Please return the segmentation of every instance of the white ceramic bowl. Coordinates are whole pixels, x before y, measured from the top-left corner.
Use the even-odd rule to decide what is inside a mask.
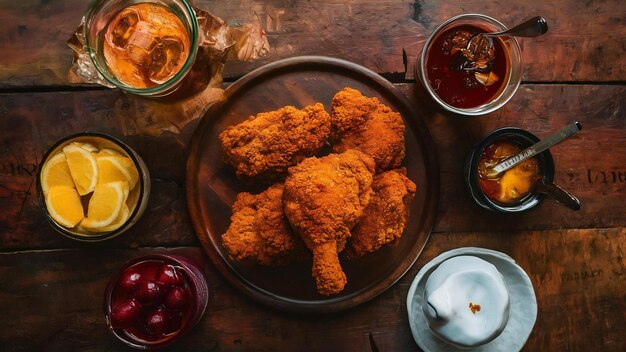
[[[445,261],[451,258],[459,256],[472,256],[477,257],[494,265],[502,276],[508,290],[510,302],[509,318],[505,328],[498,336],[488,343],[472,348],[471,352],[517,351],[521,350],[532,331],[537,317],[537,303],[532,283],[523,269],[510,257],[503,253],[483,248],[469,247],[463,247],[444,252],[423,266],[417,274],[409,289],[407,299],[407,310],[410,327],[414,340],[421,349],[427,352],[431,351],[442,352],[457,352],[466,350],[444,341],[437,336],[430,327],[423,309],[426,282],[434,271]]]
[[[444,261],[428,278],[425,287],[423,310],[429,325],[435,335],[444,341],[462,348],[468,348],[482,345],[494,339],[505,329],[509,316],[509,295],[505,282],[495,266],[477,257],[471,256],[457,256]]]

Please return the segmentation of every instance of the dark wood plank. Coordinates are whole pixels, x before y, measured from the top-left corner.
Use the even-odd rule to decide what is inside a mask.
[[[473,118],[450,115],[434,105],[420,85],[407,84],[399,86],[422,111],[436,145],[440,167],[442,188],[435,232],[483,231],[503,231],[515,229],[531,230],[569,228],[617,227],[624,226],[626,202],[626,142],[626,114],[623,108],[626,104],[626,87],[621,86],[565,85],[524,85],[504,108],[483,117]],[[504,127],[516,127],[525,129],[542,138],[575,121],[579,121],[583,127],[579,134],[550,149],[556,165],[555,183],[574,194],[582,201],[581,211],[574,212],[547,198],[539,206],[525,213],[505,215],[489,212],[474,204],[467,191],[463,176],[465,162],[471,148],[492,131]]]
[[[410,334],[406,311],[406,294],[413,278],[424,264],[442,252],[458,247],[473,246],[485,247],[501,251],[511,256],[525,269],[534,285],[539,307],[537,323],[525,347],[527,351],[576,350],[623,351],[626,346],[622,333],[626,326],[626,282],[624,278],[626,229],[590,229],[495,233],[435,233],[418,261],[404,277],[390,289],[371,301],[344,313],[321,316],[303,316],[278,312],[259,305],[237,291],[216,272],[199,248],[168,249],[201,261],[209,284],[210,296],[208,308],[198,327],[175,345],[175,350],[212,350],[227,351],[244,350],[267,351],[300,349],[309,351],[348,350],[412,351],[418,349]],[[5,351],[32,350],[56,351],[61,350],[127,350],[106,331],[102,310],[102,296],[107,280],[124,261],[143,253],[165,249],[117,250],[85,249],[0,253],[0,276],[5,284],[0,287],[0,311],[4,312],[0,324],[0,341]]]
[[[118,92],[106,90],[79,93],[4,94],[0,99],[0,108],[4,113],[0,121],[1,148],[0,153],[0,235],[5,248],[49,248],[72,247],[78,245],[75,241],[69,240],[53,231],[47,223],[43,213],[39,211],[35,183],[36,170],[45,150],[62,136],[85,131],[99,131],[119,136],[139,153],[147,164],[151,173],[152,187],[149,204],[145,214],[151,220],[138,222],[127,234],[111,241],[110,246],[136,247],[144,244],[155,245],[196,244],[197,240],[189,223],[183,185],[186,146],[194,125],[190,124],[179,136],[166,131],[158,137],[146,135],[124,135],[131,132],[136,121],[132,118],[137,112],[130,108],[142,109],[134,104],[127,104],[127,98]]]
[[[283,58],[301,55],[324,55],[347,59],[381,73],[404,73],[402,50],[406,50],[411,64],[419,53],[426,38],[438,24],[450,17],[463,13],[483,13],[497,18],[509,26],[534,15],[541,14],[547,19],[550,26],[549,32],[541,38],[522,40],[524,68],[523,80],[531,81],[626,81],[626,61],[622,58],[626,45],[626,27],[622,2],[618,0],[599,1],[563,0],[541,3],[530,1],[512,5],[493,0],[443,4],[439,1],[391,1],[387,0],[336,2],[311,2],[276,0],[259,0],[247,2],[196,0],[195,4],[200,8],[214,12],[233,26],[259,21],[267,34],[272,50],[269,58],[251,63],[232,62],[227,65],[225,74],[227,78],[238,77],[263,64]],[[67,73],[71,63],[72,53],[65,43],[79,23],[88,2],[80,0],[64,0],[52,1],[26,0],[18,3],[6,2],[0,5],[0,19],[3,25],[0,31],[0,45],[3,49],[3,56],[0,60],[0,87],[46,86],[67,84]],[[407,76],[412,77],[412,63]]]
[[[146,245],[155,246],[176,246],[182,244],[193,245],[198,243],[198,239],[194,233],[187,212],[187,205],[184,196],[184,189],[175,182],[153,179],[150,201],[142,219],[129,230],[120,236],[101,244],[87,243],[82,243],[66,238],[54,230],[47,221],[43,212],[39,209],[35,193],[3,188],[0,206],[4,212],[0,218],[0,231],[3,250],[9,249],[14,250],[32,248],[72,248],[76,247],[89,248],[99,247],[120,248],[135,248]]]
[[[413,83],[399,86],[423,113],[436,146],[441,174],[440,204],[434,231],[441,232],[527,230],[570,228],[618,227],[626,225],[626,168],[626,122],[624,110],[626,103],[626,87],[619,86],[524,85],[510,103],[499,111],[480,118],[451,117],[436,108]],[[124,105],[125,97],[118,92],[105,90],[69,93],[0,94],[0,177],[0,247],[4,249],[19,248],[54,248],[71,247],[77,244],[53,233],[38,208],[34,183],[35,168],[47,147],[68,134],[90,130],[111,133],[121,137],[140,153],[148,164],[154,184],[149,207],[140,222],[125,235],[106,244],[110,246],[192,245],[197,243],[187,217],[183,183],[187,147],[195,122],[190,124],[180,136],[167,132],[160,136],[132,135],[133,130],[128,128],[134,121],[133,105]],[[473,204],[466,191],[463,179],[463,166],[469,149],[485,135],[496,128],[510,126],[525,128],[541,137],[575,120],[580,121],[584,128],[578,135],[551,150],[557,167],[556,182],[582,200],[582,210],[574,212],[548,200],[535,209],[523,214],[505,216],[493,214]]]

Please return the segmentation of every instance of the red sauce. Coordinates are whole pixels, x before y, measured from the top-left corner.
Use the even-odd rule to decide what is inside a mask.
[[[502,41],[497,38],[493,38],[494,54],[489,69],[498,77],[498,81],[490,85],[486,86],[477,80],[475,71],[459,69],[458,64],[460,52],[452,53],[446,49],[444,43],[446,39],[450,40],[458,32],[467,32],[471,34],[484,33],[483,29],[469,25],[461,25],[447,30],[438,36],[432,44],[426,60],[427,78],[432,88],[439,97],[448,104],[460,108],[471,108],[483,105],[491,101],[500,94],[507,79],[509,61],[508,54]]]

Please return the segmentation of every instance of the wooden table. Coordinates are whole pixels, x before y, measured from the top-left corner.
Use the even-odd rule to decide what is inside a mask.
[[[409,283],[424,264],[446,250],[466,246],[486,247],[511,255],[528,272],[535,289],[539,307],[536,325],[526,345],[527,351],[626,351],[626,157],[626,10],[620,0],[592,1],[561,0],[546,2],[467,1],[460,4],[436,1],[195,1],[196,5],[228,20],[233,25],[260,19],[271,44],[271,57],[250,63],[232,62],[226,65],[225,82],[230,82],[259,66],[282,58],[304,55],[334,56],[364,65],[394,82],[422,113],[435,142],[440,167],[441,189],[437,218],[430,240],[414,266],[398,283],[373,300],[348,311],[324,316],[297,316],[262,307],[229,285],[208,261],[193,231],[186,207],[184,176],[186,153],[194,122],[180,136],[166,131],[157,137],[130,133],[126,123],[134,117],[121,92],[92,85],[70,85],[66,79],[72,56],[65,43],[88,4],[82,0],[4,1],[0,5],[0,170],[0,343],[4,351],[126,350],[106,329],[102,311],[102,294],[108,278],[125,260],[146,252],[182,252],[203,262],[210,289],[209,307],[199,325],[176,345],[174,349],[200,351],[253,350],[410,351],[419,349],[410,335],[405,302]],[[46,148],[65,135],[88,130],[117,134],[143,156],[151,171],[153,187],[147,211],[133,229],[119,238],[99,244],[80,244],[56,234],[46,221],[36,201],[35,170]],[[524,64],[523,83],[514,98],[500,110],[477,119],[452,116],[437,107],[414,82],[412,65],[428,34],[443,20],[461,13],[485,13],[509,25],[541,13],[551,26],[544,37],[521,40]],[[548,200],[529,212],[517,215],[496,215],[474,205],[464,188],[462,166],[469,148],[488,132],[503,126],[518,126],[542,137],[576,119],[584,128],[577,136],[551,149],[557,165],[556,182],[579,197],[583,208],[576,213]],[[403,64],[403,48],[408,55],[408,73]]]

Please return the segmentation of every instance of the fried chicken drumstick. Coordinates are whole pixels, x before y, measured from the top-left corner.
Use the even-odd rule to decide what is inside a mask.
[[[228,253],[230,258],[239,261],[248,260],[264,265],[284,264],[291,259],[298,256],[306,255],[306,249],[301,241],[292,231],[283,212],[283,184],[278,183],[273,185],[263,192],[256,195],[245,192],[238,194],[237,199],[233,206],[233,214],[231,218],[231,224],[226,232],[222,236],[222,242]]]
[[[348,252],[350,256],[360,257],[369,252],[377,251],[381,246],[401,237],[409,217],[410,203],[414,197],[416,190],[416,185],[406,177],[406,169],[402,168],[388,171],[374,176],[371,199],[362,216],[351,232],[352,238]]]
[[[368,155],[374,159],[376,166],[376,171],[387,170],[399,167],[405,156],[404,124],[401,115],[380,102],[376,97],[369,98],[364,96],[357,90],[347,87],[335,95],[332,100],[331,116],[332,128],[331,137],[335,142],[333,151],[339,153],[349,149],[356,149]]]
[[[234,167],[238,177],[249,178],[254,178],[260,175],[270,179],[286,173],[289,167],[295,165],[305,158],[313,155],[323,147],[330,135],[330,117],[320,102],[299,110],[292,106],[286,106],[277,110],[258,114],[237,125],[229,127],[219,135],[223,160]]]
[[[347,281],[339,261],[338,254],[345,246],[346,241],[350,236],[350,231],[369,202],[374,164],[371,158],[357,150],[349,150],[341,154],[333,154],[320,158],[309,158],[289,169],[289,174],[286,179],[283,197],[285,216],[313,254],[313,263],[312,274],[316,282],[318,292],[323,295],[329,295],[341,292]]]

